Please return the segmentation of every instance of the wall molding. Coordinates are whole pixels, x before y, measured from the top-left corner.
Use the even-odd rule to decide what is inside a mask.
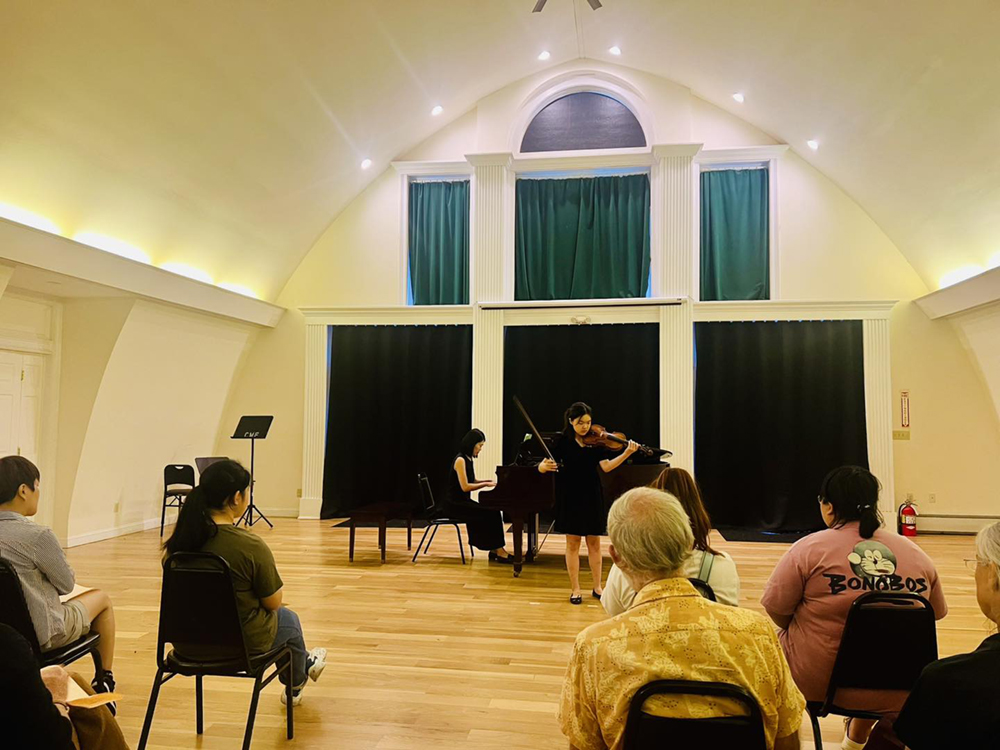
[[[305,318],[307,326],[348,325],[471,325],[473,321],[473,309],[471,305],[429,306],[417,306],[399,305],[395,306],[352,307],[300,307],[299,309]]]
[[[817,320],[888,320],[897,300],[882,301],[848,301],[840,302],[818,301],[757,301],[735,302],[700,302],[694,304],[694,322],[731,322]]]
[[[937,290],[916,299],[916,303],[930,319],[935,319],[951,316],[1000,301],[1000,266],[986,271],[956,284]]]
[[[742,147],[718,149],[700,149],[694,157],[694,161],[699,164],[722,164],[746,162],[767,162],[775,159],[779,159],[791,148],[786,144],[777,145]]]
[[[890,324],[888,318],[863,320],[864,379],[867,443],[870,470],[882,483],[882,492],[878,502],[887,528],[895,531],[894,450],[892,438],[893,422],[893,406],[890,351]]]
[[[448,161],[394,161],[390,163],[398,174],[406,176],[470,176],[473,172],[473,166],[468,161],[460,160],[452,160]]]

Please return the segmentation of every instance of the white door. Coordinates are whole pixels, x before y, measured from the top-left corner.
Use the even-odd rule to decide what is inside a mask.
[[[10,352],[0,351],[0,456],[17,455],[19,439],[19,420],[21,413],[21,378],[23,359],[22,355]]]
[[[44,358],[38,355],[23,355],[18,438],[19,455],[23,455],[37,465],[39,461],[40,441],[40,423]]]

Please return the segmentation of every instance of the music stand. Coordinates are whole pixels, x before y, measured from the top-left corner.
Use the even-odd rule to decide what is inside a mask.
[[[242,522],[248,527],[252,526],[257,520],[264,520],[272,529],[273,525],[265,515],[254,506],[254,470],[255,440],[260,439],[265,439],[273,420],[273,416],[242,416],[231,439],[247,439],[251,440],[250,493],[250,502],[244,513],[236,523],[236,527]],[[259,518],[254,518],[255,512]]]

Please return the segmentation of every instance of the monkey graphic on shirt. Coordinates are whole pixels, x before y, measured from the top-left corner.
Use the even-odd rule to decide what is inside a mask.
[[[872,539],[865,539],[856,544],[847,559],[854,576],[829,573],[822,574],[828,579],[831,594],[836,595],[848,590],[857,591],[906,591],[919,594],[927,590],[928,586],[924,578],[907,578],[897,574],[898,562],[896,556],[888,546]]]

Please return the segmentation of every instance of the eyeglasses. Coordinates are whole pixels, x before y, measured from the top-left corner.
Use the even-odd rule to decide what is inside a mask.
[[[979,566],[984,564],[979,560],[975,558],[967,558],[969,559],[964,559],[964,563],[967,568],[973,572],[977,571]]]
[[[821,495],[817,495],[817,499],[816,497],[818,503],[822,504],[826,503],[826,499]]]

